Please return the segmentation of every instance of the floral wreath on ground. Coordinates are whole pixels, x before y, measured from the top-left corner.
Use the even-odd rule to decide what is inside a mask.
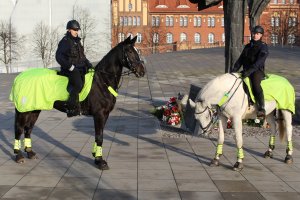
[[[165,123],[169,125],[175,126],[181,124],[183,120],[183,116],[182,107],[177,97],[171,97],[168,102],[164,105],[156,107],[152,113],[154,115],[159,119]]]

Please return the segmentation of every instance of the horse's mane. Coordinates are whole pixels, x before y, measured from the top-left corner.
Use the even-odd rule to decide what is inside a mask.
[[[225,90],[226,92],[226,89],[232,86],[234,81],[238,75],[236,74],[225,73],[214,78],[207,83],[201,90],[197,97],[198,100],[206,100],[218,95],[217,94],[221,92],[222,92],[222,96]]]

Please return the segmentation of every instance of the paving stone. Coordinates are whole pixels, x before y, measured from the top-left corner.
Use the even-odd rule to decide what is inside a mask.
[[[243,180],[239,181],[240,180],[215,180],[214,182],[221,193],[222,192],[257,192],[257,190],[252,184],[247,181]]]
[[[242,200],[240,199],[245,200],[265,200],[265,199],[260,193],[256,192],[222,192],[222,197],[223,195],[224,200]]]

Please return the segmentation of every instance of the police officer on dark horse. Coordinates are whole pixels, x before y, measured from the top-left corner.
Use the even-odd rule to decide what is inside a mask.
[[[57,62],[61,65],[61,75],[67,76],[69,79],[69,85],[68,87],[70,95],[66,105],[67,109],[67,116],[70,117],[75,116],[80,114],[79,94],[84,84],[84,75],[87,73],[88,69],[93,67],[89,60],[86,57],[84,53],[84,49],[80,41],[82,39],[78,36],[78,32],[80,29],[80,24],[75,20],[70,20],[67,24],[66,28],[67,32],[58,45],[58,48],[56,52],[56,58]]]
[[[262,37],[264,33],[264,29],[260,26],[255,26],[252,31],[252,37],[251,42],[246,45],[241,54],[239,58],[235,64],[231,72],[237,72],[243,65],[243,69],[241,72],[241,77],[244,78],[249,77],[256,103],[258,108],[257,117],[261,118],[265,118],[265,109],[264,96],[263,91],[261,86],[261,82],[265,77],[264,69],[265,67],[265,61],[268,55],[268,48],[266,43],[262,42]]]

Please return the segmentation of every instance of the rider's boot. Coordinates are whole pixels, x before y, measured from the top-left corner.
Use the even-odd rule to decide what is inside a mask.
[[[258,118],[262,118],[264,119],[266,114],[265,107],[264,97],[263,93],[261,93],[256,96],[257,108],[258,106],[257,116]]]
[[[80,115],[80,110],[79,97],[78,93],[71,92],[69,98],[66,103],[67,103],[67,117],[71,117],[75,116]]]

